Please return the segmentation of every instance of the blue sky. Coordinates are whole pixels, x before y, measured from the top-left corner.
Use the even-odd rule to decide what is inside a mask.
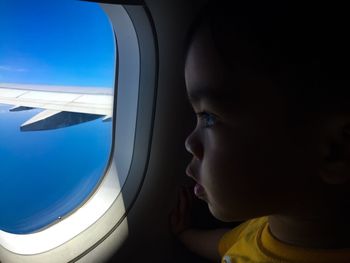
[[[9,0],[0,2],[0,82],[60,85],[97,86],[112,87],[114,82],[115,46],[113,32],[108,18],[100,7],[94,3],[71,0],[48,1],[42,0]]]

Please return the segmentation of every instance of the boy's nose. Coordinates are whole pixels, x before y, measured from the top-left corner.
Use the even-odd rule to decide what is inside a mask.
[[[202,159],[203,155],[203,147],[199,140],[198,136],[196,134],[194,130],[187,138],[185,141],[185,147],[188,152],[192,154],[195,158],[200,159]]]

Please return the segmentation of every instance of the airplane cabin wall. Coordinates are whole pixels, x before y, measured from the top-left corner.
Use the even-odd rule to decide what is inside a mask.
[[[176,202],[177,187],[186,181],[185,170],[187,164],[191,157],[186,151],[184,145],[185,138],[194,126],[194,116],[188,102],[185,88],[183,63],[184,41],[189,26],[196,12],[205,1],[171,0],[145,0],[153,18],[159,46],[159,70],[156,109],[151,152],[148,170],[140,193],[134,205],[131,209],[127,217],[129,229],[129,236],[121,248],[114,255],[108,262],[194,262],[190,255],[177,244],[169,230],[169,213]]]

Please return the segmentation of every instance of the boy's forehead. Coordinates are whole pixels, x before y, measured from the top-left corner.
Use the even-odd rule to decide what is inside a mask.
[[[235,89],[234,81],[229,69],[224,65],[217,51],[214,47],[214,45],[207,28],[201,28],[195,35],[189,49],[187,56],[185,70],[185,76],[187,91],[189,98],[193,103],[201,99],[207,99],[219,101],[223,101],[235,96],[237,92]]]
[[[241,63],[236,57],[231,54],[226,54],[219,53],[208,28],[203,27],[197,31],[189,48],[186,61],[185,70],[185,77],[188,96],[191,102],[197,102],[202,99],[218,102],[228,105],[239,104],[246,100],[250,102],[256,101],[260,103],[265,100],[267,101],[281,93],[283,95],[283,88],[273,82],[270,75],[257,74],[253,69],[250,69],[248,61],[246,65]],[[224,60],[225,55],[233,60],[231,65],[227,65]],[[233,43],[235,40],[231,38],[232,50],[239,46]],[[240,52],[242,49],[231,51],[234,52]]]
[[[226,101],[230,101],[237,100],[239,94],[238,90],[231,86],[227,86],[217,85],[213,86],[207,85],[193,85],[189,87],[187,87],[187,91],[189,100],[193,103],[196,103],[202,101],[208,101],[213,102],[222,103]]]

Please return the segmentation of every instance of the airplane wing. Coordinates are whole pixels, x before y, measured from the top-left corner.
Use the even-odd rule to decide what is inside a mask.
[[[21,131],[30,131],[45,130],[61,128],[81,123],[103,117],[103,121],[107,121],[111,120],[113,112],[113,90],[105,88],[97,88],[70,86],[31,85],[7,83],[0,83],[0,104],[15,105],[9,111],[23,111],[36,108],[43,109],[42,111],[21,125]]]

